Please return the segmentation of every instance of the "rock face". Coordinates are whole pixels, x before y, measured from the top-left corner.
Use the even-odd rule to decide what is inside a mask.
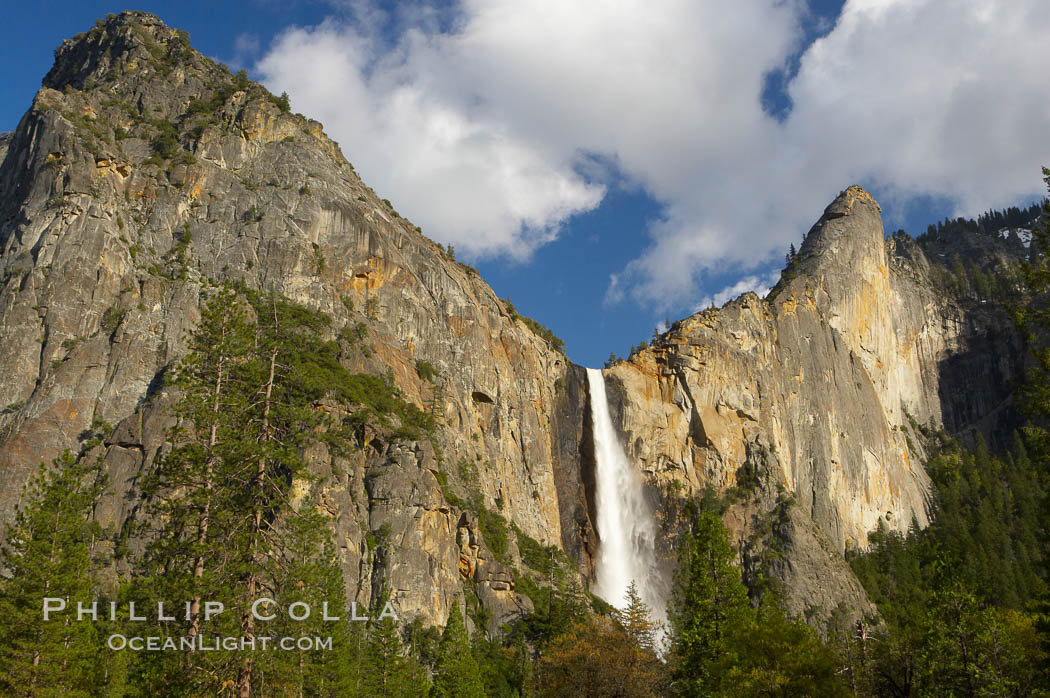
[[[962,432],[1004,407],[1000,377],[1016,377],[1021,366],[971,348],[982,337],[972,316],[932,287],[925,272],[928,264],[916,246],[907,257],[897,252],[895,241],[885,241],[879,205],[860,187],[852,186],[831,203],[806,238],[796,260],[765,301],[750,293],[717,310],[704,311],[684,320],[647,349],[607,371],[607,379],[618,384],[620,426],[629,454],[660,488],[696,496],[707,486],[739,495],[741,487],[754,489],[756,502],[733,506],[728,516],[742,539],[757,529],[761,511],[778,516],[782,557],[771,566],[784,584],[789,607],[810,617],[824,617],[841,603],[850,608],[864,608],[865,596],[842,560],[845,549],[866,546],[867,534],[881,523],[897,531],[928,523],[928,485],[916,423],[943,425]],[[969,376],[986,374],[996,390],[974,391]],[[770,504],[778,490],[794,503],[785,514]],[[990,336],[1009,336],[999,320]]]
[[[467,580],[491,614],[490,630],[532,606],[514,587],[521,562],[514,537],[498,560],[474,514],[450,503],[445,489],[478,490],[483,504],[538,541],[563,546],[587,577],[598,542],[594,529],[594,460],[585,376],[505,307],[473,270],[455,261],[365,185],[318,123],[288,112],[285,103],[192,50],[184,36],[147,13],[125,12],[62,44],[43,86],[15,132],[0,139],[0,516],[10,518],[30,473],[68,448],[103,458],[113,488],[97,516],[117,528],[136,513],[136,481],[165,449],[172,399],[162,377],[184,353],[206,284],[228,280],[279,293],[333,317],[333,333],[353,331],[367,348],[347,358],[352,370],[389,375],[407,399],[434,412],[443,426],[434,443],[406,441],[376,432],[359,452],[339,455],[318,444],[307,455],[322,480],[309,494],[331,518],[351,598],[368,605],[385,586],[400,616],[441,623]],[[868,601],[841,556],[847,546],[861,546],[879,521],[898,529],[927,522],[927,483],[911,420],[940,422],[957,432],[978,428],[1002,407],[999,377],[1016,375],[1017,366],[988,359],[984,345],[997,346],[994,320],[966,313],[930,287],[921,250],[884,242],[878,204],[853,186],[832,203],[806,239],[798,263],[766,301],[752,295],[685,319],[649,349],[606,372],[609,394],[629,455],[647,475],[662,512],[669,547],[679,524],[679,503],[710,488],[737,496],[726,517],[741,544],[745,569],[763,558],[783,582],[793,609],[823,619],[838,605],[863,611]],[[960,395],[958,385],[977,373],[984,392]]]
[[[332,515],[352,596],[366,603],[381,581],[392,591],[400,614],[442,621],[464,578],[474,579],[501,615],[524,605],[481,538],[476,522],[445,502],[435,473],[446,469],[456,483],[457,462],[476,464],[480,489],[485,503],[542,543],[562,540],[554,464],[559,454],[551,421],[559,398],[554,382],[566,373],[568,362],[512,315],[474,271],[453,261],[365,185],[318,123],[286,112],[274,98],[190,49],[182,36],[149,14],[128,12],[111,18],[57,49],[55,65],[15,133],[0,141],[5,156],[0,175],[0,511],[9,518],[31,473],[66,449],[76,450],[108,423],[117,426],[96,449],[110,471],[114,494],[102,509],[105,522],[118,525],[135,509],[134,482],[164,447],[167,427],[162,375],[185,351],[185,337],[197,320],[202,287],[207,281],[237,280],[331,314],[335,330],[363,326],[369,351],[353,357],[355,371],[390,373],[407,399],[434,409],[445,426],[440,463],[430,445],[375,441],[362,452],[341,458],[321,448],[310,455],[318,471],[333,477],[318,495]],[[428,361],[436,375],[425,381],[416,365]]]

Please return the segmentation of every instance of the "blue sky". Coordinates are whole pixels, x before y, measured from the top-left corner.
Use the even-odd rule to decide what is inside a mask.
[[[631,0],[604,4],[521,0],[256,2],[138,3],[170,25],[188,30],[197,49],[291,95],[293,108],[322,121],[367,182],[433,239],[455,244],[459,258],[474,264],[498,293],[565,339],[571,359],[591,367],[651,336],[655,326],[746,289],[771,285],[789,243],[797,242],[837,192],[853,182],[866,186],[882,204],[887,227],[918,233],[936,219],[1031,201],[1043,194],[1038,165],[1049,163],[1050,88],[1042,69],[1050,63],[1050,3],[1034,0],[1001,3],[977,0],[750,0],[726,3],[668,0],[660,5]],[[103,3],[43,2],[8,6],[0,57],[3,67],[0,130],[13,130],[49,67],[55,45],[121,7]]]

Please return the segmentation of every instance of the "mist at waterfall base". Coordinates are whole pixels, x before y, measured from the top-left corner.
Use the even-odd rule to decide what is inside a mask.
[[[643,602],[651,608],[653,621],[666,623],[667,585],[658,563],[655,545],[657,529],[652,505],[646,495],[644,483],[639,473],[628,460],[611,420],[602,372],[597,369],[587,369],[595,454],[595,490],[596,524],[599,541],[596,564],[594,593],[615,607],[623,609],[628,588],[633,580]]]

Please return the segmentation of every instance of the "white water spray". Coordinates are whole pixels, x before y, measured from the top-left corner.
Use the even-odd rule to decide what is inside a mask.
[[[599,369],[587,369],[591,407],[596,467],[596,527],[600,539],[597,556],[595,593],[612,605],[622,609],[628,587],[633,580],[640,596],[652,611],[653,620],[663,622],[666,618],[666,591],[655,553],[656,526],[651,505],[645,495],[643,482],[637,470],[629,463],[610,418],[603,375]]]

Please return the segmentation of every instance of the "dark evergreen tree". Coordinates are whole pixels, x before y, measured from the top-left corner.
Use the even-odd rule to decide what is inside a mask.
[[[652,612],[648,605],[644,603],[639,594],[635,582],[632,580],[625,595],[623,609],[615,611],[615,616],[626,633],[640,649],[652,652],[656,650],[658,636],[662,629],[659,624],[652,619]]]
[[[274,660],[260,666],[260,683],[267,685],[291,686],[297,695],[322,696],[343,696],[351,693],[358,677],[343,580],[328,533],[328,522],[311,506],[307,505],[287,515],[281,525],[291,529],[281,537],[286,547],[273,553],[277,559],[275,566],[286,571],[280,577],[283,584],[269,591],[282,613],[266,624],[265,633],[272,637],[307,637],[331,640],[330,647],[276,653]],[[309,617],[296,621],[289,612],[294,604],[302,604],[295,608],[298,616],[309,608]]]
[[[402,642],[398,624],[389,617],[381,619],[375,618],[369,621],[364,654],[361,663],[360,696],[402,698],[427,696],[428,686],[423,669],[414,655],[407,651]]]
[[[105,676],[96,657],[102,650],[95,623],[87,618],[77,619],[78,603],[89,609],[96,597],[92,571],[91,549],[101,532],[92,516],[93,508],[105,485],[97,465],[79,460],[67,452],[48,469],[42,466],[39,474],[26,486],[22,502],[2,547],[2,565],[11,575],[0,579],[0,690],[4,696],[95,696],[110,677]],[[61,599],[48,602],[51,609],[64,604],[64,611],[49,612],[44,619],[45,599]]]
[[[725,671],[736,663],[737,639],[749,626],[752,616],[747,593],[738,570],[733,565],[734,554],[729,544],[726,530],[718,516],[708,512],[700,512],[691,535],[683,542],[669,609],[669,617],[672,633],[671,655],[674,693],[681,696],[700,696],[710,694]]]
[[[202,308],[201,322],[190,338],[190,349],[171,381],[183,394],[174,411],[179,421],[168,435],[174,446],[144,481],[143,490],[149,499],[143,531],[148,539],[143,572],[131,594],[146,606],[166,599],[171,606],[190,600],[190,617],[156,629],[161,636],[198,638],[240,635],[239,618],[233,618],[237,605],[234,589],[241,588],[251,562],[239,554],[243,547],[245,496],[255,452],[247,422],[252,418],[249,407],[254,401],[255,386],[248,369],[254,348],[256,327],[249,307],[229,287],[218,290]],[[188,695],[219,690],[235,679],[237,652],[183,652],[145,653],[139,660],[139,673],[149,690],[161,690],[170,695]],[[230,610],[207,620],[201,606],[204,601],[223,604]]]
[[[824,645],[813,629],[800,619],[788,620],[772,593],[767,593],[756,612],[748,630],[734,637],[735,657],[719,678],[722,694],[740,696],[846,696],[851,692],[841,675],[838,658],[833,651]]]
[[[484,698],[485,692],[479,668],[471,650],[462,614],[457,604],[453,603],[439,646],[435,665],[433,695],[439,698]]]
[[[357,680],[341,666],[352,663],[345,624],[324,620],[322,609],[327,602],[330,616],[346,616],[341,577],[331,548],[327,524],[297,492],[309,492],[315,480],[302,454],[323,435],[332,447],[349,448],[359,424],[339,425],[316,406],[326,396],[355,408],[362,421],[381,421],[396,412],[406,435],[432,424],[422,412],[401,401],[387,379],[349,373],[339,362],[339,344],[325,340],[329,318],[275,296],[226,287],[215,290],[202,309],[202,321],[190,340],[191,351],[177,370],[174,383],[183,396],[174,410],[180,421],[170,435],[173,446],[144,485],[150,500],[146,532],[148,544],[140,583],[132,594],[142,599],[191,600],[191,614],[154,630],[175,638],[242,637],[250,643],[235,650],[146,653],[135,670],[145,691],[176,695],[217,694],[233,686],[240,697],[259,692],[325,694]],[[250,645],[251,640],[281,636],[332,638],[333,650],[263,651]],[[311,607],[310,617],[296,620],[289,615],[257,620],[251,605],[260,598],[274,599],[286,612],[292,602]],[[226,611],[207,619],[201,600],[224,603]]]

